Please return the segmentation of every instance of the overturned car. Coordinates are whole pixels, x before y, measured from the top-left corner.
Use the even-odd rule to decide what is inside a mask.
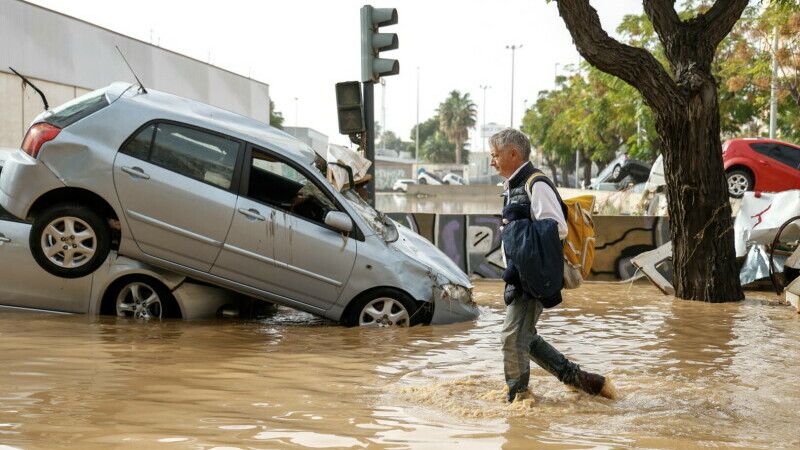
[[[348,325],[386,326],[452,322],[477,317],[469,279],[449,258],[429,242],[369,207],[353,190],[337,191],[314,165],[315,153],[306,145],[263,123],[194,101],[124,83],[116,83],[41,114],[30,127],[20,150],[9,157],[0,177],[0,204],[16,217],[32,221],[29,242],[32,256],[45,271],[63,278],[86,277],[102,265],[110,251],[231,290],[333,319]]]

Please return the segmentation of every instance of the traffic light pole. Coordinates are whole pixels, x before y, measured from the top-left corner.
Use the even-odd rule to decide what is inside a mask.
[[[372,163],[368,169],[368,173],[372,178],[366,185],[368,196],[368,203],[374,207],[376,203],[375,190],[376,181],[375,170],[376,163],[375,156],[374,101],[374,83],[371,81],[365,81],[363,85],[364,117],[366,132],[366,140],[365,157]]]

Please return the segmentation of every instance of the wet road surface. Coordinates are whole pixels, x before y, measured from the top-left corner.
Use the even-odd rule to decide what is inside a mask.
[[[350,329],[286,309],[265,320],[170,321],[145,323],[132,320],[0,311],[0,449],[104,448],[197,449],[302,448],[483,448],[487,449],[734,446],[767,448],[800,446],[800,317],[790,307],[778,305],[770,293],[748,293],[748,301],[732,304],[705,304],[664,297],[648,284],[591,284],[567,293],[564,304],[543,314],[538,331],[555,346],[586,369],[611,375],[621,397],[615,401],[597,399],[565,388],[538,367],[533,366],[531,386],[533,403],[505,405],[498,331],[504,317],[500,283],[478,281],[476,291],[482,314],[477,321],[445,326],[404,329]]]

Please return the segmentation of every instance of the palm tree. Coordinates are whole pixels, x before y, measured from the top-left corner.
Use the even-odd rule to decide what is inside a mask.
[[[440,130],[445,133],[449,141],[455,144],[455,164],[461,164],[461,157],[463,144],[468,138],[468,130],[476,125],[477,112],[477,108],[470,98],[469,93],[465,93],[463,97],[459,91],[453,90],[445,101],[441,103],[437,111],[439,116],[440,124]]]

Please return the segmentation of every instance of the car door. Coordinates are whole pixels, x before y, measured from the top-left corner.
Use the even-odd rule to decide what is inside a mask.
[[[756,143],[750,144],[751,148],[759,154],[755,157],[757,165],[756,183],[759,190],[770,192],[778,192],[793,189],[794,181],[797,176],[797,170],[791,159],[793,155],[789,153],[784,155],[781,146],[771,142],[765,143]]]
[[[240,141],[209,131],[186,125],[169,122],[156,122],[144,127],[125,143],[116,156],[114,163],[114,182],[127,225],[137,245],[144,253],[195,269],[208,272],[219,254],[232,221],[237,199],[234,189],[237,162],[243,147]]]
[[[325,310],[334,304],[350,277],[357,253],[357,241],[324,224],[324,215],[330,211],[343,211],[318,180],[311,175],[312,166],[303,167],[269,150],[253,148],[246,161],[239,201],[228,239],[212,272],[221,276],[239,275],[249,285]]]
[[[0,206],[0,305],[13,306],[69,312],[87,312],[92,276],[73,279],[57,277],[46,272],[36,263],[31,254],[28,243],[31,224],[19,221]]]

